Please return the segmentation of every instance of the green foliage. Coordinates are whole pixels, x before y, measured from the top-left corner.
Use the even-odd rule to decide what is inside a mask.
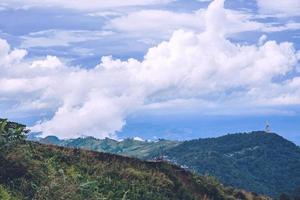
[[[216,138],[187,141],[165,152],[169,159],[178,164],[187,166],[190,170],[195,171],[199,174],[209,174],[213,176],[218,177],[221,182],[235,187],[242,188],[262,194],[270,195],[277,198],[281,193],[292,193],[293,190],[300,185],[300,148],[294,144],[275,134],[262,132],[251,132],[253,133],[233,134]]]
[[[76,149],[52,146],[30,142],[24,142],[17,145],[13,145],[7,152],[3,153],[0,162],[1,169],[0,172],[0,199],[8,200],[12,200],[11,195],[16,196],[20,199],[29,200],[67,200],[65,199],[88,200],[104,199],[113,200],[123,200],[127,199],[134,200],[193,200],[212,199],[216,200],[227,199],[253,199],[262,200],[268,198],[236,190],[229,190],[214,179],[210,177],[201,177],[177,167],[164,162],[147,162],[136,159],[109,154]],[[245,195],[241,198],[236,196],[241,193]]]
[[[146,142],[129,139],[120,142],[110,139],[99,140],[91,137],[68,140],[60,140],[53,136],[41,140],[42,143],[49,143],[63,146],[79,148],[122,155],[144,159],[151,159],[161,154],[165,155],[170,162],[184,166],[191,170],[203,175],[208,174],[217,177],[224,184],[277,197],[282,193],[292,193],[294,189],[300,185],[300,152],[299,147],[279,136],[273,133],[257,132],[248,133],[232,134],[217,138],[203,139],[180,142],[164,140],[160,140],[156,142]]]
[[[17,123],[7,121],[6,119],[0,119],[0,150],[3,151],[12,145],[14,145],[22,141],[24,141],[28,132],[28,131],[25,126]]]
[[[2,185],[0,185],[0,199],[3,200],[10,200],[10,196],[8,192],[6,191]]]
[[[6,190],[4,186],[0,185],[0,199],[3,200],[16,200],[16,198],[11,196],[10,192]]]

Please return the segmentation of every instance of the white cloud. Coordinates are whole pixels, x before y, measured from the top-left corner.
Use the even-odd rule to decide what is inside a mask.
[[[156,38],[162,38],[169,37],[176,29],[200,30],[204,28],[203,23],[203,19],[204,11],[200,10],[193,13],[178,13],[170,11],[164,10],[140,10],[142,11],[133,12],[126,15],[114,18],[109,21],[108,22],[105,27],[106,29],[120,31],[130,33],[131,35],[135,35],[150,36]]]
[[[49,69],[51,69],[58,68],[63,65],[60,60],[56,57],[52,56],[46,56],[48,57],[44,60],[40,61],[35,61],[31,64],[30,68]]]
[[[197,10],[189,13],[166,10],[156,10],[146,9],[138,10],[134,9],[121,12],[116,9],[110,9],[97,12],[92,12],[87,15],[104,17],[106,22],[102,30],[97,31],[79,30],[65,30],[53,29],[34,32],[21,37],[21,48],[42,47],[47,47],[60,46],[67,47],[73,44],[87,42],[93,40],[98,40],[115,34],[123,37],[132,38],[142,43],[147,44],[147,46],[156,44],[162,40],[168,39],[174,31],[179,29],[196,31],[197,32],[203,31],[206,25],[205,22],[205,16],[206,10],[204,9]],[[221,8],[218,6],[210,9],[220,9],[215,11],[219,16],[213,13],[212,18],[216,17],[218,21],[221,17],[224,19],[214,23],[218,28],[218,32],[222,32],[225,26],[227,36],[249,31],[276,32],[290,30],[296,30],[300,29],[300,24],[292,21],[282,24],[263,23],[254,20],[258,17],[246,12]],[[213,22],[213,19],[208,20]]]
[[[139,141],[144,142],[145,140],[139,137],[134,137],[133,139],[137,141]]]
[[[285,16],[300,15],[300,4],[299,0],[283,0],[285,1],[279,0],[257,0],[257,3],[260,13],[264,14],[283,15]]]
[[[267,32],[277,32],[286,31],[299,30],[300,28],[300,23],[294,22],[289,22],[281,25],[271,24],[266,24],[262,29],[262,31]]]
[[[131,6],[142,6],[160,4],[165,4],[170,2],[174,0],[125,0],[127,1],[121,0],[88,0],[90,1],[82,0],[77,0],[75,4],[74,1],[70,0],[42,0],[44,1],[36,0],[0,0],[0,7],[17,9],[22,8],[24,9],[32,7],[49,7],[79,10],[84,11],[94,11],[106,9],[111,8]]]
[[[225,34],[229,36],[249,31],[259,31],[267,33],[270,32],[277,32],[291,30],[296,30],[300,29],[300,24],[296,22],[291,21],[281,24],[276,24],[259,22],[255,20],[258,16],[251,14],[247,12],[228,9],[218,6],[224,3],[224,1],[218,1],[214,7],[210,7],[210,10],[214,10],[214,12],[210,12],[210,14],[206,15],[206,10],[202,9],[192,12],[187,13],[181,12],[177,12],[166,10],[140,10],[121,14],[108,20],[104,28],[106,30],[110,30],[127,34],[133,37],[143,38],[143,40],[152,39],[152,40],[165,39],[170,37],[174,31],[180,29],[185,30],[189,30],[197,32],[203,31],[206,26],[208,32],[208,29],[212,28],[213,34],[216,33]],[[210,27],[215,26],[217,27]]]
[[[205,107],[209,106],[212,113],[217,113],[221,105],[226,105],[226,109],[219,111],[223,114],[235,109],[235,114],[239,108],[251,108],[249,112],[254,110],[261,111],[283,105],[300,105],[299,76],[291,77],[283,81],[274,81],[277,77],[282,77],[295,70],[300,59],[300,52],[296,52],[292,44],[287,42],[279,43],[265,39],[259,44],[247,45],[234,43],[226,38],[227,34],[232,32],[235,22],[230,19],[223,8],[223,0],[215,0],[210,5],[204,17],[206,27],[204,31],[198,33],[182,30],[175,31],[169,41],[163,42],[149,50],[142,61],[131,59],[123,61],[109,57],[103,57],[100,64],[91,69],[86,69],[67,66],[57,58],[49,56],[42,60],[27,62],[24,58],[26,51],[22,50],[11,50],[8,44],[0,39],[0,85],[0,97],[5,97],[15,103],[2,112],[9,113],[10,109],[21,112],[30,112],[30,109],[41,110],[51,112],[52,117],[37,123],[33,130],[42,131],[44,135],[54,134],[63,138],[76,137],[83,135],[90,135],[101,138],[110,137],[116,137],[115,132],[121,129],[126,122],[126,118],[129,114],[145,107],[160,107],[159,103],[177,105],[193,100],[195,106]],[[248,112],[244,109],[240,112]]]
[[[263,34],[265,35],[262,35],[259,39],[258,43],[260,46],[264,44],[265,43],[267,39],[267,35]]]
[[[113,34],[113,32],[109,31],[97,31],[75,30],[55,30],[51,29],[53,30],[47,30],[36,32],[31,33],[21,38],[22,39],[21,48],[40,47],[64,46],[68,46],[74,43],[84,42],[90,40],[96,40],[103,37],[108,36]]]
[[[106,18],[115,17],[122,16],[123,14],[122,12],[112,11],[102,11],[98,12],[93,12],[88,14],[88,16],[97,17],[101,17]]]

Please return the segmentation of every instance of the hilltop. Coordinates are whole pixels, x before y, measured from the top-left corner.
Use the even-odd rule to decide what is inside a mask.
[[[209,174],[218,177],[220,181],[229,185],[277,197],[283,193],[292,193],[296,188],[300,186],[300,148],[291,142],[274,133],[258,132],[231,134],[216,138],[201,139],[183,142],[170,150],[165,152],[166,156],[175,163],[187,165],[190,170],[195,171],[199,174]]]

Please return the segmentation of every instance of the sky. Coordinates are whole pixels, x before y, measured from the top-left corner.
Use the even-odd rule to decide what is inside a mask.
[[[102,138],[108,137],[118,139],[129,137],[136,137],[152,140],[160,138],[183,140],[196,138],[213,137],[230,133],[263,130],[267,121],[271,125],[271,130],[300,145],[300,0],[294,0],[150,0],[77,0],[76,2],[69,0],[0,0],[0,117],[24,123],[34,132],[38,132],[42,136],[55,135],[61,138],[73,138],[87,136]]]

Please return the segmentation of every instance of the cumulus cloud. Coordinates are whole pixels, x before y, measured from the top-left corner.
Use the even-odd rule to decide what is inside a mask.
[[[215,3],[214,7],[210,7],[210,11],[215,10],[211,14],[207,14],[206,10],[202,9],[187,13],[183,12],[178,12],[167,10],[155,10],[147,9],[120,14],[110,19],[108,19],[104,28],[106,30],[111,30],[118,32],[129,34],[130,36],[155,39],[163,39],[170,38],[173,32],[179,29],[190,31],[202,32],[206,27],[206,32],[212,26],[218,27],[218,33],[224,34],[224,30],[227,36],[231,36],[231,35],[249,31],[270,32],[277,32],[291,30],[296,30],[300,29],[300,23],[291,21],[284,23],[280,23],[276,24],[272,23],[265,23],[255,20],[258,16],[247,12],[228,9],[224,9],[224,7],[218,6],[224,3],[223,1],[219,1],[219,5]]]
[[[300,76],[289,77],[285,75],[296,70],[297,64],[300,59],[300,52],[295,50],[292,43],[284,42],[268,41],[264,35],[258,43],[250,45],[233,43],[226,38],[228,33],[232,31],[230,21],[224,8],[224,0],[215,0],[209,6],[204,15],[205,25],[204,31],[195,32],[183,30],[175,31],[169,40],[149,49],[143,60],[130,59],[126,61],[114,59],[110,56],[103,57],[99,65],[91,69],[86,69],[68,66],[55,57],[48,56],[44,59],[31,62],[24,60],[27,51],[22,50],[11,50],[7,42],[0,40],[0,85],[0,96],[13,100],[14,104],[5,110],[7,113],[11,109],[29,112],[33,110],[47,110],[52,113],[51,117],[38,122],[32,129],[36,131],[41,131],[45,135],[54,134],[63,138],[76,137],[84,135],[90,135],[101,138],[110,137],[117,138],[116,132],[122,129],[128,115],[144,108],[159,107],[165,102],[170,102],[177,106],[179,102],[188,102],[192,100],[195,106],[210,107],[212,112],[216,112],[221,105],[227,105],[226,113],[238,107],[251,107],[257,110],[263,110],[267,107],[274,107],[284,105],[300,105]]]

